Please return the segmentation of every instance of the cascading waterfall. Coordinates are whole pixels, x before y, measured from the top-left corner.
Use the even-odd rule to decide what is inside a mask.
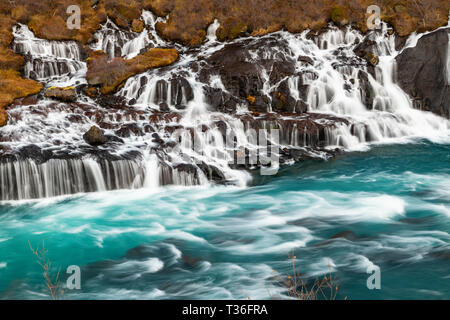
[[[117,26],[109,19],[94,36],[94,41],[90,46],[91,49],[96,50],[100,50],[108,54],[109,58],[120,57],[127,59],[133,58],[143,50],[166,44],[159,36],[156,32],[155,27],[156,23],[165,20],[161,18],[156,18],[151,12],[144,10],[141,19],[146,26],[141,33],[137,33],[129,31],[125,31]]]
[[[24,73],[26,77],[44,81],[58,80],[57,82],[71,81],[75,84],[75,81],[86,82],[84,78],[86,71],[86,63],[82,61],[82,55],[80,51],[80,47],[76,42],[70,41],[49,41],[36,38],[26,25],[18,24],[13,31],[14,38],[13,49],[26,57],[26,63],[24,69]]]
[[[199,185],[202,180],[191,174],[166,166],[162,168],[155,155],[150,155],[141,161],[123,160],[114,161],[98,160],[92,158],[74,159],[51,159],[41,165],[30,159],[0,163],[0,182],[2,186],[0,194],[2,200],[16,200],[44,198],[81,193],[124,189],[136,189],[145,188],[156,189],[160,186],[173,184],[185,186]]]
[[[0,163],[1,200],[41,198],[84,192],[132,188],[156,188],[165,184],[193,185],[209,183],[213,175],[223,181],[245,186],[250,178],[250,174],[231,165],[234,151],[256,150],[260,147],[247,135],[246,131],[271,128],[280,130],[279,148],[300,148],[314,157],[329,157],[324,150],[339,147],[349,150],[366,148],[369,142],[394,142],[404,138],[417,137],[436,138],[447,134],[450,127],[449,121],[429,113],[413,109],[410,98],[395,84],[395,36],[387,34],[386,30],[371,33],[367,37],[376,43],[373,51],[379,58],[379,64],[370,72],[370,66],[357,59],[354,49],[366,39],[361,33],[350,28],[340,29],[333,27],[311,40],[307,32],[296,35],[281,31],[261,38],[275,37],[288,43],[288,49],[273,47],[269,50],[250,50],[246,62],[258,65],[259,78],[263,83],[260,91],[272,102],[271,92],[286,80],[294,102],[303,101],[307,106],[308,114],[287,114],[277,118],[251,117],[245,102],[239,103],[235,114],[218,112],[211,109],[205,91],[205,85],[224,94],[231,95],[219,75],[211,74],[208,83],[201,79],[199,71],[191,67],[191,63],[198,60],[200,54],[204,60],[227,46],[217,41],[215,33],[219,25],[216,20],[208,29],[208,38],[201,52],[180,47],[181,54],[180,61],[163,71],[152,70],[128,79],[117,95],[128,101],[134,114],[125,116],[122,111],[104,109],[91,99],[79,97],[84,105],[81,111],[59,111],[58,116],[47,110],[49,102],[45,101],[27,115],[45,126],[13,119],[10,125],[0,131],[14,138],[12,126],[16,126],[30,137],[42,135],[49,125],[58,126],[58,147],[41,144],[44,149],[83,147],[82,135],[92,125],[106,122],[105,132],[111,136],[119,136],[124,143],[99,148],[118,156],[113,160],[98,159],[89,155],[48,160],[42,163],[29,159],[6,160]],[[28,56],[25,74],[47,83],[85,81],[86,64],[82,62],[80,49],[75,42],[45,41],[37,38],[22,24],[14,29],[14,50]],[[140,33],[121,30],[109,20],[95,35],[90,49],[106,51],[111,58],[120,56],[129,59],[146,49],[167,44],[155,32],[155,23],[162,20],[145,10],[141,18],[147,27]],[[272,82],[272,70],[259,62],[263,60],[282,57],[295,61],[295,73]],[[183,139],[179,149],[159,149],[155,136],[167,143],[179,139],[180,128]],[[235,150],[229,150],[223,139],[225,130],[236,138]],[[123,125],[135,126],[136,130],[126,135],[118,133]],[[20,149],[26,141],[8,142],[8,147]],[[131,160],[124,156],[130,150],[141,155]],[[76,117],[78,122],[65,124],[65,119]],[[373,92],[371,102],[367,103],[366,92]],[[230,44],[237,45],[248,39],[237,39]],[[192,136],[200,150],[193,148]],[[267,111],[273,111],[270,103]]]

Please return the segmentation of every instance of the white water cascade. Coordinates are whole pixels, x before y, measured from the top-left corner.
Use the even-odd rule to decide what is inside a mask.
[[[67,81],[66,85],[85,82],[86,64],[83,60],[79,45],[73,41],[49,41],[37,38],[33,34],[26,25],[19,24],[13,28],[14,39],[13,48],[15,51],[25,56],[26,63],[24,69],[24,73],[26,77],[47,82],[51,84],[63,85]]]
[[[11,108],[9,125],[1,129],[0,154],[5,154],[0,163],[1,200],[30,199],[77,193],[130,188],[156,188],[167,184],[188,185],[208,184],[212,180],[243,186],[250,181],[250,173],[232,164],[234,152],[251,152],[261,147],[247,135],[248,130],[267,130],[266,138],[270,140],[269,129],[279,129],[279,141],[270,141],[282,150],[297,150],[310,157],[329,158],[331,150],[338,148],[345,150],[365,149],[372,143],[393,143],[416,138],[426,138],[438,141],[449,137],[450,121],[433,114],[413,109],[411,100],[395,83],[395,35],[389,35],[386,29],[364,36],[356,30],[331,27],[320,35],[312,37],[306,32],[299,34],[277,32],[263,37],[239,39],[226,44],[216,41],[215,32],[219,25],[216,20],[208,29],[208,39],[200,51],[179,46],[180,60],[172,66],[148,71],[128,79],[116,96],[128,102],[129,106],[118,109],[103,106],[97,101],[83,95],[70,106],[44,98],[33,106],[24,105]],[[25,76],[36,78],[48,85],[55,83],[85,83],[86,65],[76,42],[60,42],[37,39],[25,26],[19,25],[14,30],[14,50],[28,56]],[[155,31],[155,23],[162,20],[145,11],[141,17],[147,27],[140,34],[118,28],[109,20],[95,35],[90,49],[106,51],[111,58],[120,56],[129,59],[150,48],[171,45],[160,38]],[[257,84],[240,83],[241,88],[247,86],[267,104],[267,112],[251,112],[245,96],[237,97],[232,86],[239,75],[231,75],[231,82],[213,66],[205,78],[204,71],[215,56],[231,46],[246,54],[239,62],[249,64],[242,77]],[[378,56],[379,64],[373,68],[355,54],[356,47],[368,38],[376,43],[371,50]],[[101,127],[109,138],[105,145],[94,148],[85,143],[81,136],[93,125]],[[292,105],[285,113],[274,112],[274,94],[286,82]],[[43,154],[54,154],[42,160],[33,159],[34,154],[23,156],[22,148],[31,143]],[[293,71],[276,78],[275,65],[293,61]],[[212,95],[218,98],[220,107],[232,101],[236,107],[234,111],[222,112],[213,108]],[[235,147],[230,150],[223,140],[224,132],[231,132],[236,139]],[[184,138],[178,150],[166,147],[177,140],[180,128]],[[307,113],[295,111],[300,101],[307,106]],[[247,75],[251,66],[256,66],[257,76]],[[280,45],[263,46],[276,38]],[[202,151],[192,148],[193,138]]]

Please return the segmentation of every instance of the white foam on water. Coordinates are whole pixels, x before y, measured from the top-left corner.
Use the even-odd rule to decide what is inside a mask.
[[[287,192],[286,197],[285,204],[297,207],[296,212],[297,218],[318,217],[325,217],[349,221],[370,221],[383,223],[388,223],[392,222],[394,218],[404,215],[406,203],[404,199],[390,195],[365,193],[364,192],[342,193],[327,191],[313,192]]]

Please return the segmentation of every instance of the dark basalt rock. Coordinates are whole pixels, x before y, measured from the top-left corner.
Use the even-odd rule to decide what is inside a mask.
[[[314,60],[307,56],[299,56],[297,60],[298,61],[299,61],[305,64],[310,65],[314,65]]]
[[[291,94],[288,83],[288,80],[283,80],[280,84],[276,90],[272,94],[272,110],[276,112],[286,113],[299,114],[307,112],[307,105],[304,101],[300,100],[298,101],[291,96]],[[302,86],[299,90],[305,89]],[[306,96],[306,92],[304,92],[304,96]]]
[[[209,180],[217,182],[215,183],[220,183],[225,182],[226,179],[224,175],[217,167],[210,165],[207,164],[203,162],[202,163],[198,165],[198,166],[206,176]]]
[[[19,148],[18,154],[19,158],[26,159],[33,159],[37,164],[41,164],[46,162],[47,161],[52,158],[53,154],[51,151],[42,149],[36,145],[32,144],[34,145],[29,145],[21,148],[20,150]]]
[[[171,85],[171,104],[176,106],[178,110],[183,103],[183,98],[184,98],[186,102],[192,101],[194,99],[194,95],[193,90],[191,86],[187,80],[185,78],[179,77],[180,78],[175,78],[171,80],[170,79]]]
[[[89,144],[94,146],[99,145],[106,143],[106,138],[103,130],[96,126],[92,126],[83,136],[83,139]]]
[[[363,103],[368,109],[372,109],[375,96],[375,93],[370,84],[369,80],[369,76],[366,72],[362,71],[358,71],[358,78],[360,85],[360,89],[361,99]]]
[[[122,97],[117,95],[100,95],[96,98],[96,102],[101,106],[106,108],[117,109],[121,109],[127,104],[126,100]]]
[[[125,138],[129,137],[132,135],[138,136],[142,136],[143,134],[142,130],[134,123],[129,123],[131,124],[125,124],[121,126],[121,128],[116,131],[115,134],[120,137]]]
[[[199,80],[209,85],[211,76],[219,76],[224,86],[231,96],[242,101],[246,101],[250,97],[249,109],[258,112],[267,112],[270,108],[271,102],[269,97],[265,96],[262,91],[265,81],[262,77],[262,71],[265,70],[271,84],[276,84],[288,76],[292,76],[296,72],[295,67],[296,62],[291,58],[288,45],[284,40],[274,37],[265,37],[267,38],[251,39],[234,43],[228,44],[221,50],[216,52],[209,57],[204,59],[202,63],[202,68],[199,73]],[[219,110],[223,108],[225,101],[231,101],[234,106],[236,101],[221,93],[217,90],[208,92],[210,103],[216,109],[220,106]],[[225,109],[231,110],[236,107],[228,105]],[[262,58],[254,60],[255,55]]]
[[[205,102],[210,106],[212,111],[216,111],[224,113],[228,113],[232,114],[236,112],[237,106],[239,104],[245,104],[245,101],[237,98],[225,92],[218,88],[213,88],[209,86],[205,86],[203,87],[205,95]]]
[[[397,80],[400,87],[410,95],[414,100],[414,107],[420,109],[432,112],[445,117],[450,118],[450,90],[449,79],[447,79],[447,59],[450,28],[446,28],[424,36],[419,40],[416,47],[405,49],[396,59],[398,68],[397,73]]]

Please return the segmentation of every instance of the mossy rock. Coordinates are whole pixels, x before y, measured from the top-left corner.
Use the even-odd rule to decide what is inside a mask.
[[[128,60],[121,58],[116,58],[109,60],[108,55],[101,51],[92,52],[90,59],[87,60],[88,70],[86,77],[90,86],[99,86],[101,94],[110,94],[116,91],[124,81],[130,77],[148,70],[148,69],[166,66],[172,64],[178,59],[179,55],[178,51],[175,49],[166,49],[152,48],[144,54],[139,55],[132,59]]]
[[[66,102],[72,102],[76,100],[76,92],[75,87],[71,86],[72,87],[52,87],[48,88],[45,92],[45,96],[49,98],[51,98],[59,100]]]

